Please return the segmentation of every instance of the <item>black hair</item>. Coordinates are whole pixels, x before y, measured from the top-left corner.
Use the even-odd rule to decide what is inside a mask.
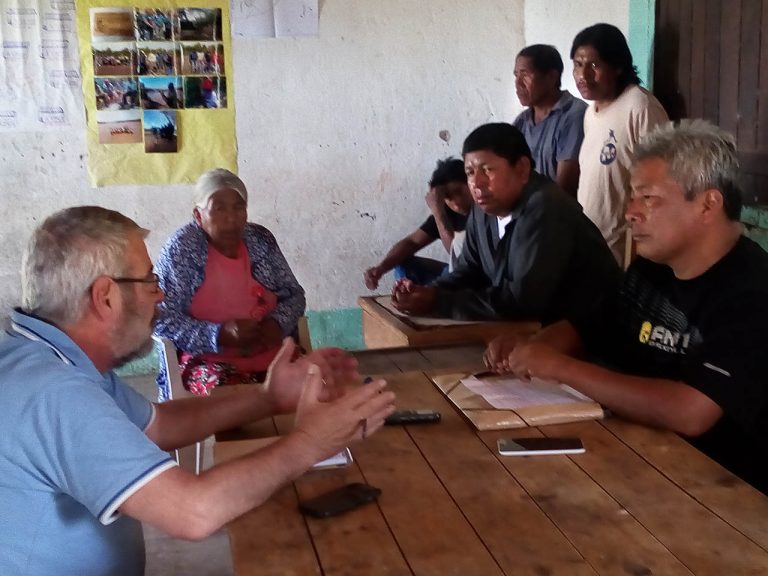
[[[531,164],[531,170],[535,166],[530,149],[522,133],[509,123],[489,123],[480,126],[472,131],[465,139],[462,150],[462,155],[481,150],[488,150],[500,157],[507,159],[513,165],[522,157],[527,157]]]
[[[562,59],[558,51],[554,46],[542,44],[534,44],[524,48],[518,53],[517,58],[524,57],[529,59],[534,69],[540,73],[545,74],[553,70],[558,72],[557,88],[560,88],[560,81],[564,68]]]
[[[467,183],[467,177],[464,168],[464,164],[462,160],[450,157],[443,160],[438,160],[437,165],[433,173],[429,182],[430,187],[442,186],[452,182]]]
[[[598,23],[579,32],[574,39],[570,53],[570,58],[573,59],[575,53],[578,48],[584,46],[591,46],[596,50],[601,60],[620,71],[617,81],[617,95],[622,93],[627,86],[641,84],[637,68],[633,63],[632,55],[623,33],[615,26],[605,23]]]

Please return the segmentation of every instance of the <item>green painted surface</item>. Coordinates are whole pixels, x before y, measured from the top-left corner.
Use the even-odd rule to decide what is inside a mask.
[[[747,236],[759,244],[764,250],[768,251],[768,207],[762,206],[748,206],[742,210],[741,220],[744,225],[746,237]]]
[[[156,373],[158,368],[158,359],[154,351],[143,357],[133,361],[118,369],[116,371],[121,377],[134,376],[142,376]]]
[[[362,311],[358,308],[317,311],[307,311],[308,326],[313,348],[333,346],[349,350],[365,349],[362,332]]]
[[[768,206],[747,206],[742,209],[741,220],[744,224],[761,228],[768,230]]]
[[[653,41],[655,29],[655,0],[630,0],[629,7],[628,43],[633,56],[633,60],[638,69],[639,75],[644,86],[650,90],[652,89],[653,57]]]

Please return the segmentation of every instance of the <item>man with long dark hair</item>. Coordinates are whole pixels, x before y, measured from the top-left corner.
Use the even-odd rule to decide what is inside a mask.
[[[641,82],[625,37],[617,27],[600,22],[583,30],[574,39],[570,54],[573,64],[574,79],[582,97],[593,102],[586,112],[584,119],[584,139],[579,156],[580,172],[578,199],[587,215],[599,228],[619,263],[626,261],[626,222],[624,218],[629,198],[629,174],[632,152],[642,136],[669,118],[654,95],[639,86]]]

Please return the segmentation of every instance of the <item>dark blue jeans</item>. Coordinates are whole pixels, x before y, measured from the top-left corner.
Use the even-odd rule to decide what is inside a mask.
[[[433,259],[415,256],[412,256],[399,265],[394,268],[394,275],[396,280],[407,278],[419,285],[429,285],[443,275],[448,273],[448,264]]]

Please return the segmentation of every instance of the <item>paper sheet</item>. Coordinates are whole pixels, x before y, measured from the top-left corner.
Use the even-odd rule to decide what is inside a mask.
[[[473,377],[469,377],[460,380],[466,387],[483,398],[496,409],[504,409],[515,410],[531,406],[576,403],[592,403],[591,399],[564,384],[533,378],[529,381],[506,377],[495,377],[480,379]]]
[[[75,0],[3,0],[0,16],[0,45],[2,49],[0,60],[0,132],[19,132],[69,129],[82,123],[83,107],[77,37],[74,22]]]
[[[275,22],[273,0],[231,0],[232,30],[232,35],[239,37],[275,37]]]
[[[319,12],[317,0],[231,0],[232,26],[232,36],[257,38],[272,37],[318,36]]]

